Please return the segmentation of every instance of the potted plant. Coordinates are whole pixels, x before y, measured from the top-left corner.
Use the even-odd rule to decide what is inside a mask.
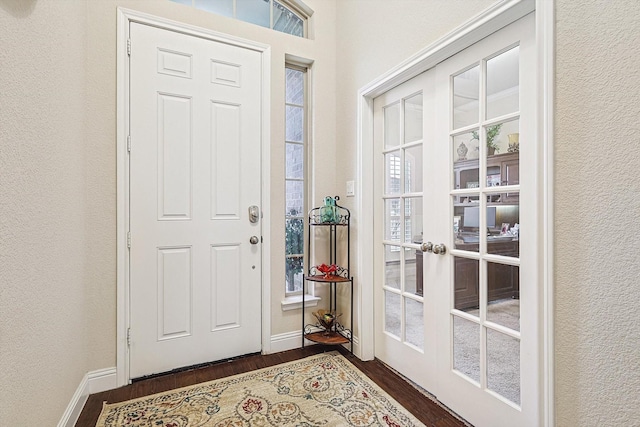
[[[501,130],[502,124],[499,124],[487,127],[486,139],[487,151],[487,155],[489,156],[493,155],[497,152],[499,152],[499,147],[495,140],[499,134]],[[474,130],[472,133],[472,140],[479,140],[479,136],[478,131]]]

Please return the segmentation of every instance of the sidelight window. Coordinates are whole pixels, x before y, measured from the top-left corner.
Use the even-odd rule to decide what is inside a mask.
[[[302,277],[304,269],[304,237],[306,212],[308,211],[307,200],[307,137],[306,68],[299,67],[287,64],[285,70],[285,159],[285,190],[286,194],[285,219],[285,250],[286,294],[300,293],[302,289]]]

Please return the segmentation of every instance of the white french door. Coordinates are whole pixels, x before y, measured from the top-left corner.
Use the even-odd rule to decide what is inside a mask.
[[[130,156],[130,378],[261,350],[261,229],[259,212],[261,180],[261,56],[259,52],[137,23],[131,23],[130,96],[131,149]],[[250,215],[250,206],[256,206],[255,216]]]
[[[535,61],[534,18],[533,13],[495,33],[374,100],[375,176],[384,178],[376,183],[376,229],[375,264],[381,267],[375,276],[376,356],[433,393],[442,402],[476,426],[537,426],[540,419],[540,324],[538,266],[537,210],[538,184],[535,125]]]
[[[378,233],[374,262],[376,268],[376,307],[382,315],[375,315],[375,350],[376,356],[426,388],[432,389],[435,385],[435,331],[432,326],[435,319],[434,300],[426,293],[423,278],[423,253],[421,249],[425,226],[430,227],[433,223],[431,216],[434,211],[431,202],[431,184],[426,181],[431,172],[425,162],[431,155],[433,141],[428,131],[432,126],[435,71],[429,70],[374,100],[374,142],[376,147],[377,157],[374,167],[376,177],[383,177],[383,181],[376,183],[378,211],[383,215],[374,215],[374,226]]]

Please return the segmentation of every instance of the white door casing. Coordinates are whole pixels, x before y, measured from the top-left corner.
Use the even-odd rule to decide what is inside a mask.
[[[527,229],[536,230],[539,223],[536,189],[539,183],[535,161],[539,148],[536,135],[535,90],[535,68],[534,17],[530,15],[436,66],[435,70],[430,70],[379,96],[374,100],[375,184],[378,190],[373,193],[376,201],[374,220],[375,250],[374,265],[383,266],[375,270],[376,309],[384,313],[390,302],[383,303],[385,295],[402,295],[402,323],[406,309],[404,302],[404,286],[397,291],[387,284],[384,268],[385,264],[379,242],[385,242],[385,249],[391,244],[407,246],[405,235],[397,241],[390,241],[387,230],[382,236],[382,224],[388,222],[388,206],[382,215],[380,201],[384,193],[385,203],[407,192],[391,193],[378,189],[384,187],[386,157],[381,157],[379,153],[393,154],[397,147],[384,141],[388,132],[383,128],[384,108],[399,102],[402,106],[407,98],[418,91],[423,91],[425,100],[424,165],[424,241],[431,240],[435,243],[446,242],[448,248],[453,248],[449,191],[451,168],[449,135],[451,88],[452,75],[516,45],[520,45],[520,76],[521,110],[493,121],[520,118],[520,131],[530,143],[522,146],[521,177],[520,195],[522,210],[520,221]],[[484,376],[481,384],[473,384],[453,369],[452,321],[448,316],[453,307],[453,277],[449,269],[453,267],[453,257],[428,255],[424,257],[424,306],[425,342],[423,353],[404,341],[405,325],[394,334],[385,333],[385,315],[376,314],[376,355],[435,394],[439,399],[473,423],[480,426],[538,425],[543,415],[540,396],[540,374],[542,370],[540,330],[541,326],[540,292],[538,272],[541,264],[537,249],[541,243],[537,234],[531,231],[520,241],[521,259],[505,260],[521,267],[521,297],[525,304],[521,308],[521,329],[516,332],[497,326],[497,331],[510,333],[521,341],[522,408],[490,393]],[[431,71],[436,73],[436,94],[431,91],[433,79],[428,77]],[[405,260],[402,269],[403,284],[407,265]],[[480,358],[486,360],[486,351],[483,345]],[[431,106],[433,101],[438,106],[434,110]],[[436,110],[435,118],[428,118]],[[497,257],[495,262],[506,261]],[[381,292],[383,282],[386,290]],[[486,370],[486,361],[481,364]]]
[[[262,157],[268,158],[268,110],[268,54],[267,47],[146,15],[119,9],[119,38],[119,137],[130,134],[131,159],[127,158],[126,143],[118,146],[118,250],[118,384],[125,384],[131,378],[178,367],[258,351],[264,348],[263,330],[269,330],[269,310],[262,308],[268,293],[264,293],[263,260],[269,248],[259,240],[269,232],[260,230],[268,215],[256,223],[249,223],[247,207],[254,205],[268,211],[268,197],[264,177],[269,168],[262,165]],[[130,261],[123,252],[129,229],[131,246]],[[260,243],[252,246],[248,239],[255,234]],[[131,40],[131,58],[126,53],[127,39]],[[131,352],[126,346],[129,325]]]

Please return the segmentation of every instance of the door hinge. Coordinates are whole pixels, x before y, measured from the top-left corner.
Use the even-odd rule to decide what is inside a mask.
[[[131,38],[127,39],[127,53],[129,57],[131,54],[131,39],[129,39]]]
[[[127,346],[130,346],[131,342],[131,330],[129,327],[127,330],[126,342],[127,340]]]
[[[127,152],[131,153],[131,137],[129,134],[127,137]]]
[[[127,232],[127,248],[131,248],[131,233],[129,232]]]

